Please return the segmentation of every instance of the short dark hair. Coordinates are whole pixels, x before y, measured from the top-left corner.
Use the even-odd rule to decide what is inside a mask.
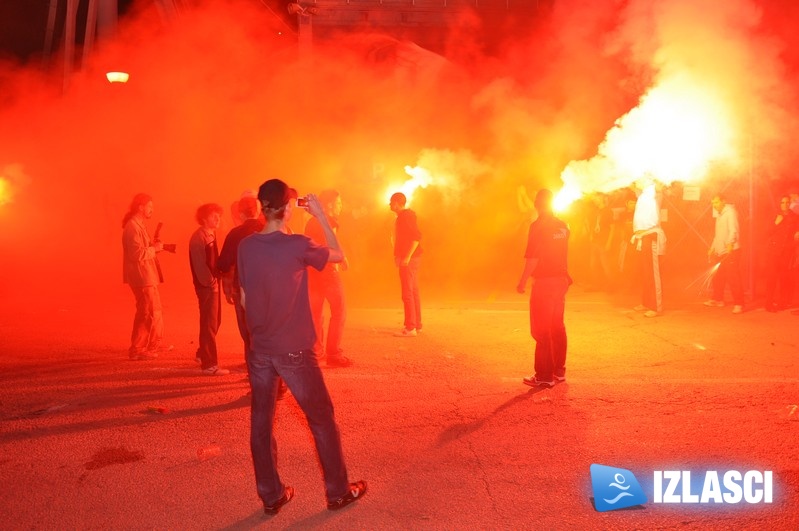
[[[405,206],[407,199],[405,195],[401,192],[395,192],[390,198],[390,203],[396,203],[400,205],[401,206]]]
[[[258,198],[261,202],[264,209],[278,210],[282,208],[287,204],[291,197],[291,190],[286,183],[279,179],[271,179],[266,181],[259,187],[258,194]]]
[[[214,203],[207,203],[200,206],[197,210],[195,216],[196,221],[201,225],[204,224],[205,220],[213,213],[217,213],[221,215],[225,212],[221,205]]]

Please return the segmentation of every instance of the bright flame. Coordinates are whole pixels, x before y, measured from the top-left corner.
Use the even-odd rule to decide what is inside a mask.
[[[402,192],[407,198],[406,206],[410,206],[414,192],[419,188],[427,188],[433,181],[431,173],[424,168],[416,166],[415,167],[405,166],[404,170],[411,178],[399,185],[394,184],[389,186],[385,194],[385,202],[388,203],[392,195],[397,192]]]
[[[129,73],[123,72],[113,71],[115,72],[110,72],[106,73],[106,79],[111,83],[119,82],[120,83],[126,83],[129,79]]]
[[[712,163],[737,161],[737,154],[734,148],[735,130],[730,110],[723,102],[722,93],[687,74],[673,76],[652,89],[642,98],[639,105],[617,121],[598,149],[598,153],[593,159],[570,162],[561,174],[564,185],[563,197],[572,201],[580,197],[573,189],[585,194],[594,191],[608,192],[629,186],[646,176],[668,185],[676,181],[695,182],[704,179]]]
[[[581,197],[582,193],[577,185],[564,179],[564,185],[559,192],[556,193],[553,199],[553,209],[557,212],[563,212],[573,202]],[[568,167],[564,172],[569,171]]]
[[[0,206],[11,202],[12,196],[10,183],[4,178],[0,176]]]

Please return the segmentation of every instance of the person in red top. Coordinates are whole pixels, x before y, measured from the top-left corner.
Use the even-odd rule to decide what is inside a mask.
[[[344,355],[340,345],[346,316],[346,307],[342,280],[339,272],[348,269],[346,258],[340,263],[328,263],[320,272],[309,266],[308,271],[308,282],[310,302],[316,333],[316,343],[314,349],[318,356],[325,356],[327,367],[347,367],[352,365],[352,361]],[[342,210],[342,201],[340,195],[336,190],[328,189],[320,193],[319,200],[323,207],[326,218],[333,231],[338,234],[338,219]],[[312,216],[305,226],[305,235],[321,246],[325,244],[325,237],[321,222]],[[330,315],[326,338],[324,334],[323,311],[325,301],[329,303]],[[324,348],[323,339],[327,339]]]
[[[396,335],[404,337],[414,337],[422,330],[421,310],[418,279],[422,249],[420,245],[421,233],[418,227],[416,213],[406,207],[407,198],[403,193],[397,192],[390,197],[390,209],[398,216],[395,223],[394,244],[394,253],[395,263],[399,270],[402,297],[404,309],[404,328]]]
[[[524,293],[528,279],[533,278],[530,296],[530,328],[532,337],[536,340],[535,357],[535,375],[523,379],[524,384],[534,387],[552,387],[557,382],[565,381],[567,341],[567,336],[564,322],[565,296],[572,281],[567,271],[568,245],[570,230],[564,222],[554,216],[552,208],[553,193],[547,189],[542,189],[536,194],[535,202],[538,218],[530,226],[525,257],[525,265],[517,286],[517,292]]]

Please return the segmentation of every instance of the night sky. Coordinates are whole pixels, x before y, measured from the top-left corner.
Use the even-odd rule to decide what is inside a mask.
[[[20,61],[27,62],[39,56],[43,51],[50,0],[3,0],[0,4],[0,56],[15,58]],[[59,0],[58,5],[58,11],[55,32],[55,40],[54,47],[58,47],[59,39],[63,39],[63,23],[66,6],[66,0]],[[82,42],[88,0],[79,0],[76,35],[78,42]],[[118,0],[120,16],[124,16],[125,12],[130,8],[134,0]]]

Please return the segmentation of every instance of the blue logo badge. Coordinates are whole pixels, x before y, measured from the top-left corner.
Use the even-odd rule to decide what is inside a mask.
[[[594,500],[595,511],[602,512],[640,505],[647,502],[647,498],[637,480],[631,471],[624,469],[595,464],[591,464],[590,470]]]

